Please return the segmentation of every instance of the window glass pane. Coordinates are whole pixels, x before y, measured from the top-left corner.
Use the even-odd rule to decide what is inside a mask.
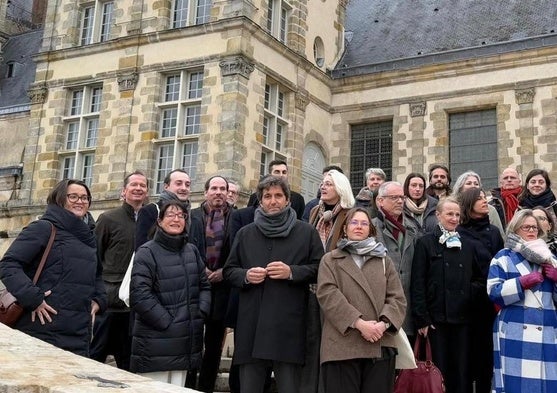
[[[211,0],[198,0],[196,16],[196,20],[195,24],[201,24],[209,22],[211,5]]]
[[[74,178],[75,156],[70,156],[72,157],[66,157],[63,159],[62,178],[63,179],[67,179]]]
[[[268,145],[269,139],[269,125],[271,121],[268,117],[264,117],[263,122],[263,144]]]
[[[77,115],[81,114],[82,109],[83,91],[83,90],[72,91],[72,97],[70,111],[70,115]]]
[[[278,116],[283,116],[284,100],[284,93],[280,92],[278,92],[278,96],[277,111]]]
[[[101,33],[100,37],[100,41],[102,42],[110,39],[110,35],[113,22],[113,6],[114,6],[113,2],[108,2],[104,4],[103,3],[102,12]]]
[[[498,166],[497,143],[497,121],[495,108],[487,110],[450,114],[449,119],[449,148],[450,170],[453,178],[455,178],[464,172],[470,170],[477,172],[480,176],[482,181],[482,186],[486,189],[494,188],[498,186]]]
[[[158,162],[156,192],[159,193],[162,191],[163,187],[164,179],[167,173],[171,171],[173,167],[174,147],[172,143],[168,145],[161,145],[159,148],[159,153]]]
[[[178,28],[186,26],[187,24],[189,0],[175,0],[174,4],[173,21],[173,27]]]
[[[87,132],[85,144],[85,147],[95,147],[97,144],[99,121],[99,119],[97,118],[87,119]]]
[[[267,167],[267,163],[271,161],[269,160],[268,159],[268,153],[264,151],[261,154],[260,173],[260,177],[262,177],[266,175]]]
[[[189,75],[188,96],[189,99],[201,98],[202,94],[203,82],[203,72],[194,72]]]
[[[66,149],[69,150],[76,149],[78,144],[78,137],[79,123],[77,122],[68,123],[68,125],[66,143]]]
[[[81,45],[86,45],[92,42],[93,23],[94,13],[94,6],[85,7],[82,12],[82,20],[81,41]]]
[[[82,179],[86,184],[86,185],[90,187],[92,183],[93,174],[94,156],[93,154],[88,154],[83,156],[83,164]]]
[[[269,110],[270,108],[270,92],[271,88],[269,84],[268,86],[266,83],[265,87],[264,106],[264,108]]]
[[[274,1],[276,0],[268,0],[267,20],[267,28],[268,32],[272,34],[273,18],[274,14],[273,16]]]
[[[92,89],[91,94],[91,104],[90,111],[93,112],[98,112],[100,111],[100,107],[102,96],[102,87],[96,87]]]
[[[183,144],[183,148],[182,169],[186,170],[190,176],[191,180],[195,178],[197,163],[198,142],[188,142]]]
[[[354,194],[358,193],[364,182],[364,175],[367,168],[376,167],[383,169],[386,175],[387,179],[391,179],[392,175],[392,121],[383,121],[379,122],[352,126],[351,129],[350,174],[350,180]]]
[[[166,80],[166,87],[165,96],[164,100],[167,102],[177,101],[179,99],[180,85],[180,75],[174,75],[172,76],[168,76]]]
[[[276,133],[275,140],[275,149],[279,151],[282,149],[282,139],[283,129],[283,125],[279,123],[277,123]]]
[[[200,130],[200,113],[201,109],[200,106],[189,106],[186,110],[186,122],[185,131],[184,135],[189,135],[198,134]]]
[[[288,10],[284,8],[281,9],[280,29],[279,36],[279,40],[284,43],[286,43],[287,28],[288,18]]]
[[[176,135],[177,113],[177,108],[172,108],[163,110],[163,115],[161,135],[162,138],[174,137]]]

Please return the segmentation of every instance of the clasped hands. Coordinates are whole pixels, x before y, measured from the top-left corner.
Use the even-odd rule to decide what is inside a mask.
[[[519,281],[523,289],[530,289],[535,286],[543,282],[545,276],[554,282],[557,282],[557,268],[553,267],[551,263],[545,263],[541,265],[542,269],[542,272],[536,271],[519,277]]]
[[[384,333],[387,329],[386,324],[382,321],[374,321],[376,320],[367,321],[360,318],[354,323],[354,328],[360,331],[361,335],[366,341],[375,342],[379,341],[383,336]]]
[[[253,284],[258,284],[263,282],[267,276],[272,279],[289,279],[291,276],[291,271],[290,266],[281,261],[273,261],[268,264],[265,268],[261,267],[254,267],[247,270],[246,275],[246,282]]]

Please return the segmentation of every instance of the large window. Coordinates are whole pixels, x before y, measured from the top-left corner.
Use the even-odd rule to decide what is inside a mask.
[[[472,170],[476,172],[481,176],[482,181],[482,185],[486,190],[498,186],[497,132],[497,121],[495,108],[487,110],[459,113],[449,114],[449,140],[450,150],[449,155],[452,178],[454,179],[465,171]]]
[[[200,132],[201,102],[203,86],[203,69],[193,71],[183,71],[163,76],[165,89],[163,93],[162,102],[159,106],[161,114],[161,124],[157,146],[157,152],[158,156],[157,165],[156,192],[161,193],[164,178],[173,168],[181,168],[187,171],[193,181],[196,173],[198,146],[198,136]]]
[[[179,28],[187,26],[201,24],[209,22],[210,18],[210,12],[212,4],[212,0],[174,0],[173,5],[173,28]]]
[[[64,144],[60,152],[61,168],[61,178],[77,178],[83,180],[86,184],[90,186],[93,178],[93,169],[98,136],[99,124],[99,120],[102,98],[102,87],[98,86],[88,86],[70,91],[67,109],[67,115],[64,119],[65,135]]]
[[[268,163],[275,159],[281,159],[286,160],[284,153],[286,145],[286,135],[288,127],[288,122],[285,116],[286,100],[286,93],[276,84],[269,83],[265,85],[264,109],[263,128],[262,132],[263,136],[263,143],[261,156],[260,171],[261,176],[267,174]]]
[[[111,37],[112,26],[114,25],[114,18],[113,14],[114,8],[114,2],[110,1],[103,2],[98,0],[86,6],[81,9],[81,24],[80,45],[86,45],[97,42],[103,42],[109,40]]]
[[[355,196],[363,186],[365,173],[368,168],[381,168],[385,173],[388,180],[392,179],[392,121],[382,121],[367,124],[355,125],[351,127],[350,181]]]
[[[286,44],[287,40],[288,26],[292,8],[285,0],[268,0],[267,19],[267,31],[282,42]]]

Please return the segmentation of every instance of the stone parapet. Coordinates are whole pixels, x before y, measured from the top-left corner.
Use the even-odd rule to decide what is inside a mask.
[[[60,349],[4,325],[0,323],[0,392],[59,393],[91,393],[115,391],[126,393],[193,393],[197,391],[156,381],[86,358],[71,353]]]

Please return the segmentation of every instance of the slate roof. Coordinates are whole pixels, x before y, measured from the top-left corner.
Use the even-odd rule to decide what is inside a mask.
[[[42,43],[43,30],[39,29],[10,37],[2,48],[2,54],[3,60],[0,65],[0,114],[24,110],[31,103],[27,93],[30,84],[34,82],[35,78],[36,65],[32,58],[32,56],[38,53]],[[6,78],[9,61],[15,62],[15,75],[11,78]]]
[[[422,64],[474,57],[548,45],[557,45],[557,1],[553,0],[350,0],[347,6],[345,33],[346,47],[343,56],[332,72],[334,77],[377,72],[389,69],[402,69]]]

